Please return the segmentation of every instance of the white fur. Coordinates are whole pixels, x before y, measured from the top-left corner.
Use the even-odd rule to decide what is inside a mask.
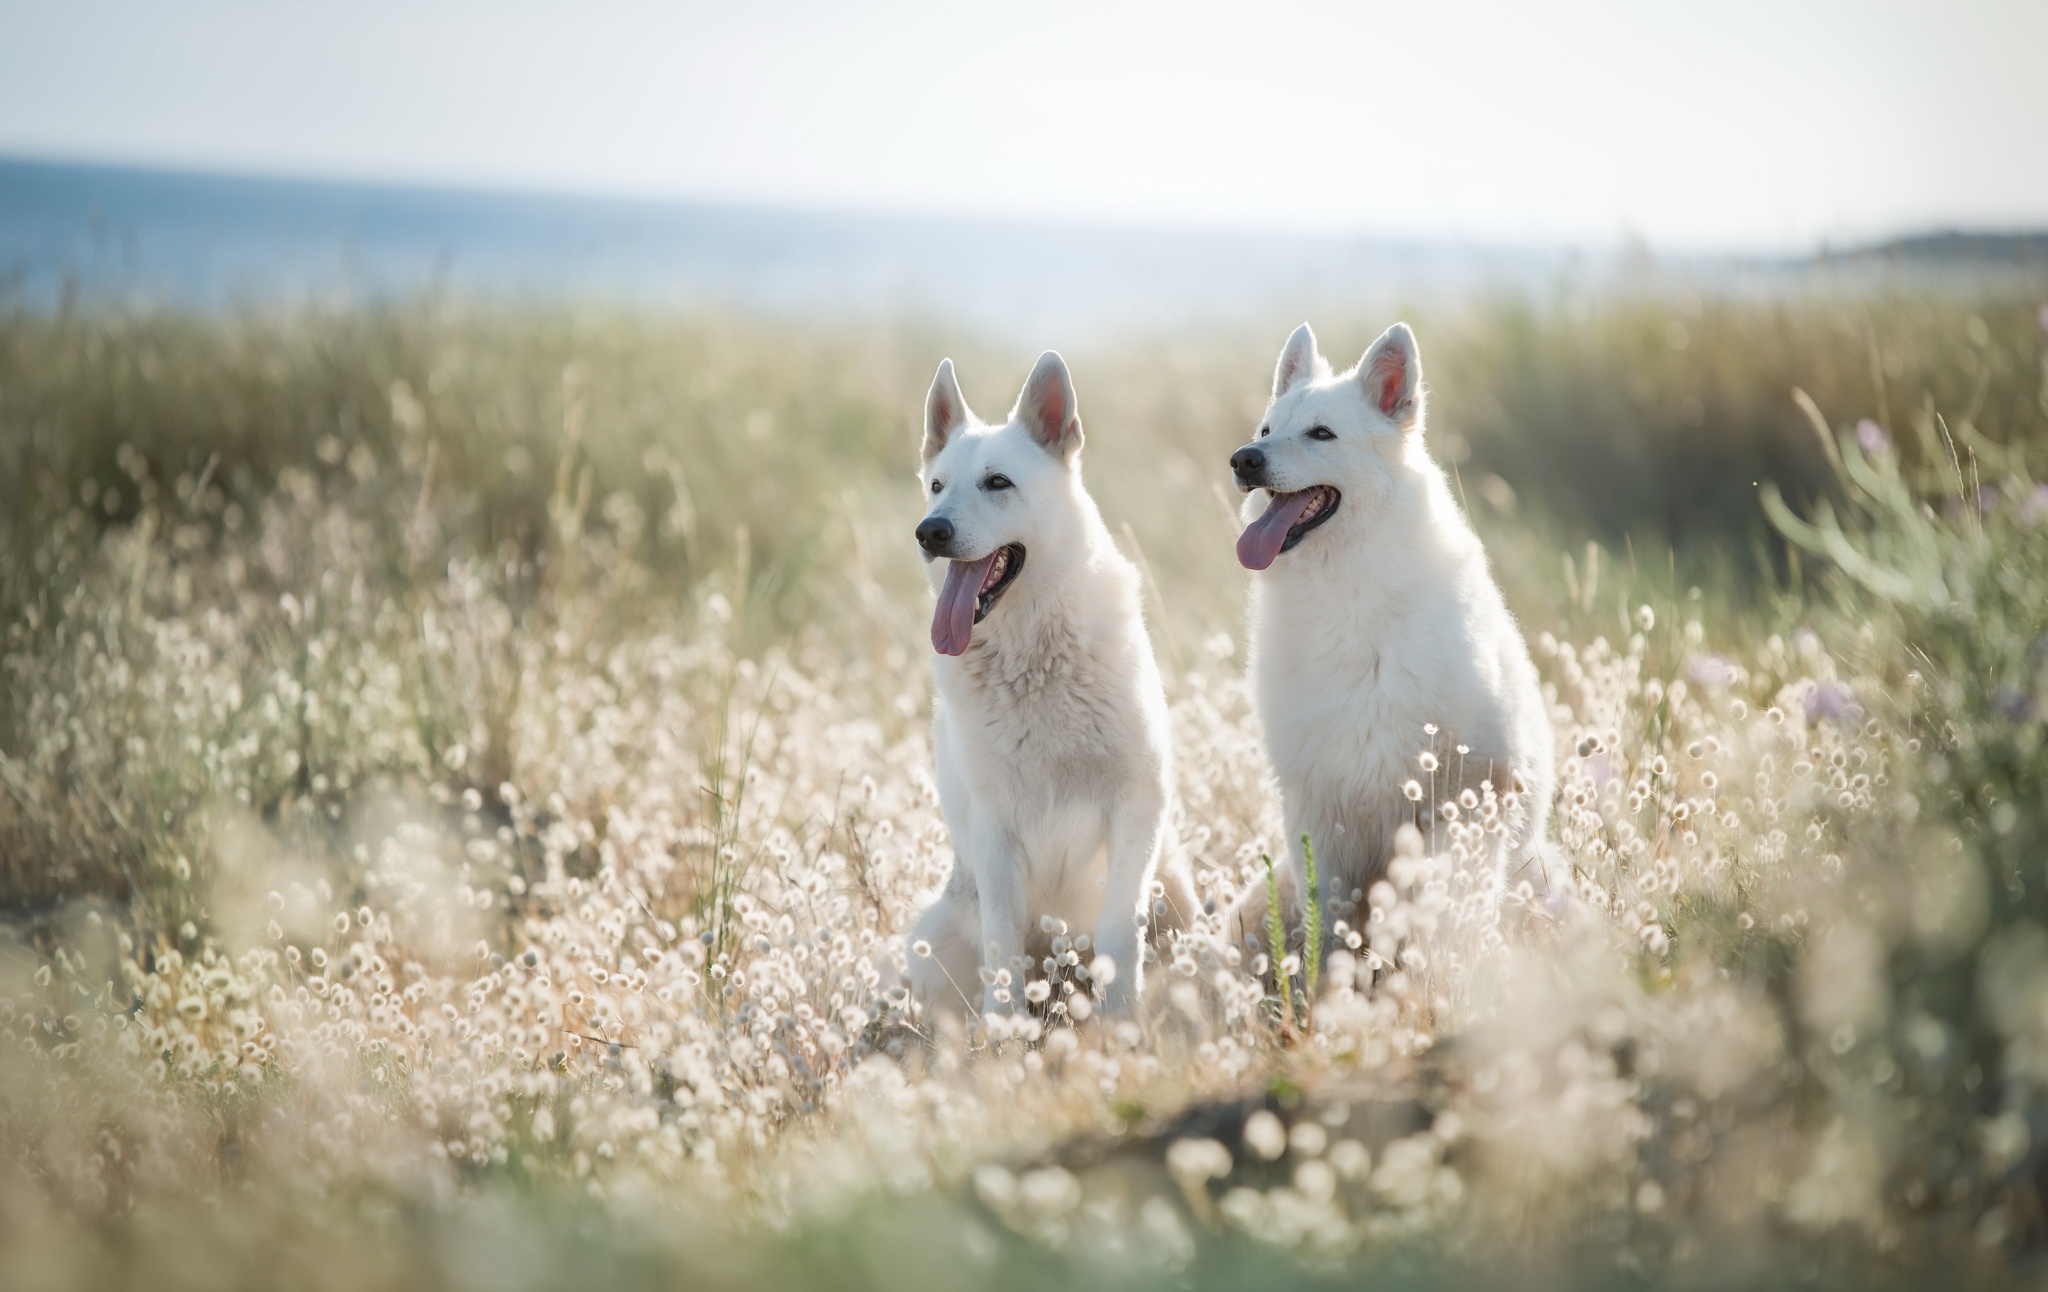
[[[909,957],[911,986],[930,1011],[1001,1013],[1021,1007],[1026,968],[1049,952],[1041,917],[1060,919],[1116,966],[1102,998],[1110,1012],[1127,1011],[1142,991],[1145,932],[1183,924],[1194,908],[1185,865],[1168,838],[1172,776],[1166,703],[1142,613],[1138,571],[1117,549],[1080,477],[1081,428],[1065,364],[1050,351],[1040,359],[1006,423],[987,427],[972,416],[955,383],[950,360],[942,364],[928,399],[922,474],[931,513],[955,525],[953,555],[970,561],[1012,542],[1026,548],[1023,568],[957,659],[935,653],[934,747],[940,800],[957,855],[949,883],[915,923],[910,943],[929,942],[930,954]],[[930,583],[940,589],[948,561],[930,560]],[[996,474],[1012,482],[1008,490],[983,487]]]
[[[1425,445],[1419,352],[1405,323],[1389,328],[1352,370],[1331,376],[1305,323],[1282,350],[1268,412],[1250,444],[1266,454],[1266,483],[1280,493],[1326,484],[1342,491],[1336,513],[1253,577],[1249,667],[1268,752],[1281,789],[1289,849],[1290,903],[1304,890],[1300,835],[1311,836],[1325,893],[1367,892],[1386,870],[1398,826],[1485,780],[1514,801],[1504,860],[1513,879],[1542,850],[1554,781],[1553,731],[1527,648],[1488,569],[1487,557]],[[1235,932],[1262,940],[1265,894],[1255,891],[1236,912]],[[1439,758],[1433,793],[1417,804],[1403,794],[1405,782],[1433,783],[1418,761],[1426,749]],[[1246,522],[1262,514],[1273,493],[1261,487],[1247,494]],[[1335,438],[1311,437],[1318,426]]]

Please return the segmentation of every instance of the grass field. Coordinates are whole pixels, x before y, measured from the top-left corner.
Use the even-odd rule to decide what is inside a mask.
[[[1556,830],[1572,883],[1477,903],[1463,857],[1480,812],[1417,844],[1363,903],[1357,935],[1413,947],[1369,990],[1341,956],[1318,994],[1274,985],[1205,928],[1163,957],[1161,1012],[1147,1024],[928,1034],[900,991],[904,929],[952,855],[932,791],[925,593],[910,541],[916,412],[937,358],[950,352],[982,413],[1004,410],[1033,355],[912,325],[862,330],[448,304],[210,319],[101,313],[0,320],[0,1286],[23,1287],[983,1286],[1658,1285],[2030,1281],[2048,1231],[2048,338],[2047,287],[1706,297],[1672,289],[1418,313],[1433,437],[1489,547],[1553,699],[1562,771]],[[1072,353],[1094,493],[1144,569],[1175,721],[1183,836],[1209,894],[1224,902],[1282,841],[1240,670],[1242,596],[1223,461],[1258,416],[1280,334],[1151,337]],[[1358,351],[1387,319],[1316,319],[1327,353]]]

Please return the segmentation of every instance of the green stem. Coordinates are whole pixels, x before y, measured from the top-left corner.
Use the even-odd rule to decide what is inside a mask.
[[[1304,831],[1301,840],[1305,862],[1305,877],[1307,886],[1304,971],[1306,986],[1307,1008],[1312,1012],[1317,994],[1322,946],[1322,909],[1319,880],[1314,850],[1309,834]]]
[[[1261,854],[1265,864],[1268,899],[1267,928],[1269,947],[1269,959],[1274,971],[1282,1004],[1283,1020],[1290,1031],[1294,1026],[1294,1016],[1291,977],[1285,969],[1285,935],[1276,870],[1269,854]]]

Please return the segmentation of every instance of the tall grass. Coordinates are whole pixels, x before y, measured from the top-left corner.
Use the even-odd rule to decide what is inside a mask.
[[[1386,881],[1332,906],[1330,950],[1268,980],[1207,916],[1152,967],[1158,1010],[1141,1026],[994,1020],[974,1036],[932,1032],[900,989],[904,927],[950,860],[929,764],[923,589],[908,544],[912,418],[941,345],[916,333],[831,334],[729,321],[420,310],[266,319],[13,318],[0,325],[0,604],[7,614],[0,738],[0,1281],[9,1286],[787,1285],[1344,1283],[1963,1281],[1998,1283],[2039,1252],[2048,1137],[2048,935],[2048,739],[2048,339],[2020,294],[1500,305],[1420,322],[1433,426],[1530,637],[1559,731],[1558,869],[1493,890],[1484,802],[1440,804],[1435,836],[1405,832]],[[1146,561],[1173,709],[1184,842],[1217,911],[1282,843],[1235,644],[1242,590],[1216,467],[1256,413],[1277,338],[1200,337],[1076,355],[1091,486]],[[996,412],[1028,359],[953,340],[972,398]],[[1036,987],[1085,1000],[1091,987],[1062,962]],[[1324,325],[1336,353],[1384,321]]]

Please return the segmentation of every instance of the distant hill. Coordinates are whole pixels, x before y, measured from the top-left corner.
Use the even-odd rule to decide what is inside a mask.
[[[1879,262],[1905,266],[1952,267],[1991,267],[2003,265],[2048,266],[2048,230],[2011,232],[1941,230],[1899,237],[1863,247],[1824,250],[1818,258],[1823,261]]]

